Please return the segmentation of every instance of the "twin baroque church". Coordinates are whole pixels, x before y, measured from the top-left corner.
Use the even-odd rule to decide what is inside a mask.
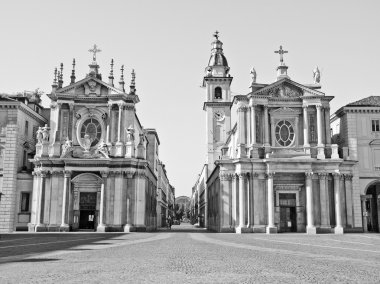
[[[160,162],[158,156],[159,139],[155,129],[144,129],[136,114],[136,105],[139,101],[135,86],[135,75],[133,70],[129,91],[125,91],[124,67],[121,68],[121,77],[117,87],[114,83],[113,59],[108,83],[103,82],[96,59],[97,50],[95,45],[93,58],[88,76],[79,81],[75,82],[75,61],[74,61],[70,84],[63,87],[62,64],[60,71],[55,70],[55,77],[50,96],[51,101],[50,118],[49,124],[39,128],[37,134],[36,155],[32,161],[35,166],[33,174],[33,190],[30,222],[28,226],[29,231],[65,231],[83,229],[102,231],[138,231],[155,230],[157,226],[157,176]]]
[[[305,232],[312,234],[323,232],[332,232],[339,234],[351,230],[361,230],[362,225],[358,179],[356,174],[357,152],[355,143],[350,144],[349,155],[343,159],[338,156],[338,145],[332,144],[330,130],[330,101],[334,98],[324,94],[321,90],[319,68],[314,69],[314,82],[310,84],[300,84],[290,79],[283,56],[286,52],[281,47],[277,52],[280,56],[280,63],[277,69],[277,80],[270,84],[256,83],[256,70],[251,70],[252,82],[250,87],[251,91],[246,95],[231,96],[230,86],[233,78],[229,74],[230,69],[223,51],[217,32],[212,45],[211,55],[203,82],[206,92],[204,106],[207,124],[207,161],[193,189],[193,196],[196,200],[199,224],[217,232],[264,232],[268,233],[285,232]],[[237,112],[237,123],[231,127],[231,111],[235,108]]]

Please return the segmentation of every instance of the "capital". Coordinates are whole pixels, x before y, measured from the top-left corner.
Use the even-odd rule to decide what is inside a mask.
[[[273,178],[275,174],[275,172],[269,172],[265,174],[266,178],[269,179],[273,179]]]
[[[308,179],[312,178],[313,174],[313,172],[311,171],[306,171],[305,174],[306,178]]]
[[[247,112],[248,109],[247,106],[240,106],[239,108],[238,106],[237,112]]]
[[[219,175],[221,181],[228,181],[232,180],[232,175],[231,173],[221,172]]]
[[[41,178],[45,178],[47,176],[48,172],[44,170],[45,171],[40,171],[40,174]]]
[[[135,173],[135,171],[130,170],[126,170],[125,169],[124,174],[127,179],[129,179],[133,178],[133,177]]]
[[[353,176],[353,175],[349,173],[350,174],[344,174],[345,180],[350,181],[352,180]]]
[[[109,174],[109,172],[105,171],[104,171],[100,172],[100,173],[102,177],[103,178],[107,178]]]
[[[120,108],[121,110],[124,106],[124,103],[118,103],[119,110]]]
[[[322,106],[323,105],[318,104],[316,105],[315,105],[317,110],[321,110]]]
[[[319,174],[318,172],[318,176],[320,180],[326,180],[326,179],[328,175],[328,174],[324,172],[320,172]]]
[[[259,177],[259,173],[255,172],[254,172],[251,174],[253,178],[257,179]]]
[[[332,174],[334,178],[335,179],[339,179],[341,175],[339,172],[336,172],[332,173]]]

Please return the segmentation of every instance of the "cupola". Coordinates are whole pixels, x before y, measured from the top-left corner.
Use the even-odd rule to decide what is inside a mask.
[[[219,39],[219,33],[220,32],[216,31],[213,36],[215,37],[215,39],[212,43],[211,55],[209,61],[208,65],[206,68],[206,76],[210,77],[214,76],[215,77],[227,77],[228,75],[229,69],[227,60],[223,52],[223,44]]]

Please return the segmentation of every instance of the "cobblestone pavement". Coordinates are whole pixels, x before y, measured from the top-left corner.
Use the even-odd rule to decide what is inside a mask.
[[[132,233],[128,234],[112,233],[82,233],[16,234],[0,235],[0,283],[162,283],[317,283],[380,283],[380,234],[347,234],[342,236],[328,235],[282,234],[275,235],[255,234],[218,234],[210,233],[203,229],[197,229],[187,224],[172,226],[172,230],[162,229],[154,233]]]

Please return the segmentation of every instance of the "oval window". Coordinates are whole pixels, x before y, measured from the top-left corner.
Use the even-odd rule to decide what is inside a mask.
[[[86,134],[89,135],[91,142],[91,147],[92,147],[98,144],[101,138],[101,126],[98,120],[97,120],[93,118],[90,118],[85,121],[84,122],[81,127],[81,138],[83,139]]]
[[[288,146],[292,144],[295,136],[294,131],[294,129],[292,125],[289,121],[284,120],[278,122],[275,129],[275,135],[277,143],[281,146],[287,147]]]

